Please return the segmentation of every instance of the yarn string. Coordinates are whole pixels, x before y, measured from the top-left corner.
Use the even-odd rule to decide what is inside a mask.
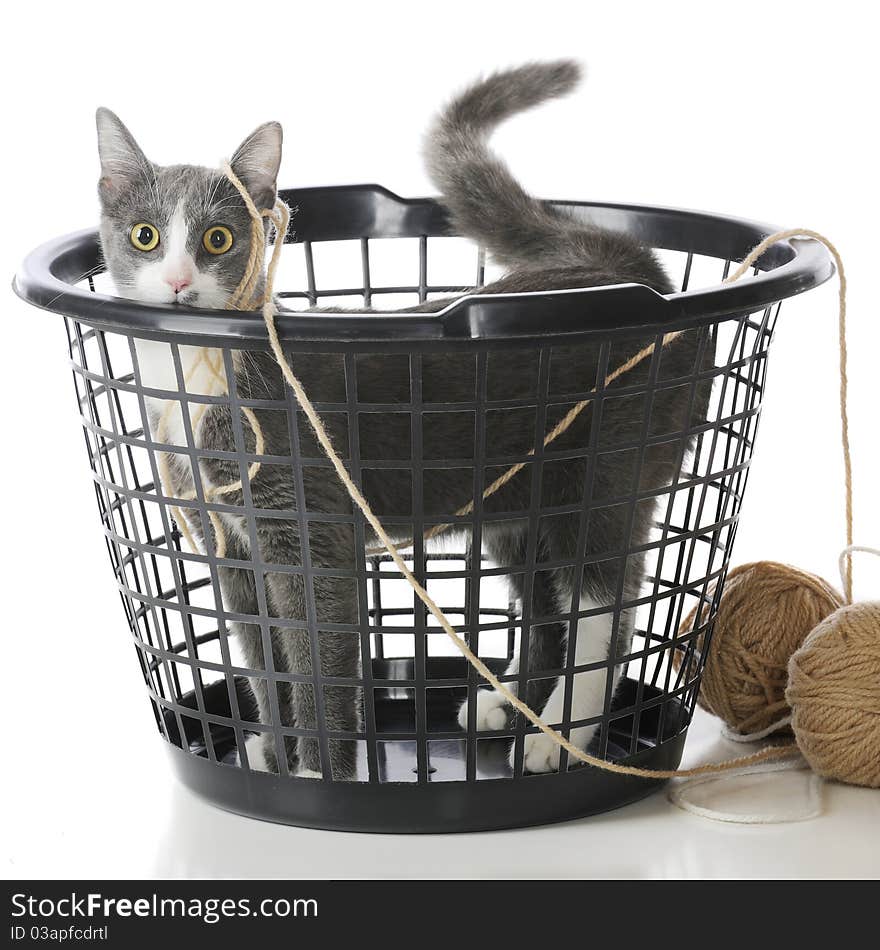
[[[808,820],[822,814],[822,791],[825,781],[818,775],[811,773],[806,780],[806,808],[797,811],[791,807],[774,811],[748,813],[722,810],[697,803],[690,796],[693,790],[709,783],[720,782],[720,777],[711,775],[693,778],[683,782],[670,785],[667,795],[669,801],[683,810],[711,820],[729,823],[750,824],[766,824]],[[759,775],[773,772],[808,769],[808,764],[801,758],[744,767],[730,772],[724,777],[727,782],[743,776]]]
[[[765,728],[748,733],[743,733],[732,730],[726,723],[722,725],[721,732],[724,738],[730,741],[741,743],[751,743],[765,738],[784,728],[790,726],[793,717],[789,714],[774,722]]]
[[[358,507],[402,575],[440,626],[475,670],[532,724],[568,753],[574,759],[609,772],[655,779],[715,774],[766,761],[793,758],[800,755],[796,745],[771,746],[725,762],[686,769],[663,770],[645,769],[600,759],[578,748],[556,731],[493,674],[483,661],[472,651],[409,568],[364,496],[351,477],[300,381],[294,373],[284,353],[275,321],[276,311],[272,290],[278,259],[277,255],[283,236],[283,231],[277,238],[272,261],[268,270],[261,308],[271,348],[285,381],[291,388],[317,439],[351,498]],[[652,344],[626,363],[618,375],[650,356],[654,349]],[[554,438],[563,432],[576,417],[571,411],[554,430]],[[241,182],[224,166],[230,180],[244,198],[247,192]],[[252,217],[267,215],[274,221],[274,215],[283,214],[276,205],[274,212],[258,212],[249,208]],[[684,331],[664,335],[661,346],[667,345]],[[516,476],[514,470],[508,478]]]
[[[654,779],[703,776],[724,773],[769,761],[800,758],[800,753],[795,743],[769,747],[725,761],[686,769],[646,769],[601,759],[580,749],[555,730],[503,683],[470,648],[411,570],[346,468],[298,377],[294,373],[285,355],[275,321],[277,312],[273,295],[274,280],[289,219],[289,210],[279,198],[272,210],[258,211],[246,188],[226,162],[222,170],[242,197],[252,219],[252,247],[245,275],[230,300],[240,301],[246,299],[252,304],[259,277],[260,249],[266,245],[262,218],[269,218],[275,228],[276,238],[261,300],[261,309],[271,349],[286,382],[290,386],[316,437],[340,480],[398,569],[421,601],[470,665],[528,721],[576,760],[608,772]],[[737,280],[775,241],[798,235],[814,236],[832,250],[830,242],[813,232],[798,229],[771,235],[754,248],[726,282]],[[545,438],[545,445],[563,433],[591,401],[587,398],[573,407]],[[657,344],[652,343],[611,373],[606,385],[653,354]],[[522,469],[522,462],[509,469],[486,490],[491,493],[499,489]],[[685,331],[674,331],[663,336],[660,346],[665,347]],[[249,420],[258,443],[262,443],[262,433],[255,416]],[[845,326],[845,298],[841,296],[841,334]],[[845,411],[846,384],[841,389],[842,407]],[[844,429],[844,446],[848,463],[848,440]],[[449,526],[437,526],[436,535]],[[222,486],[223,490],[233,490],[231,486]],[[846,364],[842,356],[842,373]],[[848,502],[848,517],[852,508]]]
[[[184,388],[203,365],[207,367],[214,382],[225,386],[225,380],[211,356],[212,349],[200,348],[184,378]],[[218,512],[209,509],[207,513],[212,525],[216,540],[216,557],[223,558],[226,553],[226,537],[224,525]],[[186,541],[193,552],[198,552],[198,546],[191,532],[187,518],[179,505],[171,505],[170,509]],[[262,455],[265,450],[264,435],[254,412],[248,407],[241,407],[242,413],[248,421],[255,435],[255,455]],[[214,486],[204,486],[203,493],[206,501],[241,490],[243,481],[239,479],[226,485]],[[168,401],[157,425],[157,441],[166,442],[168,424],[173,411],[178,407],[176,402]],[[170,466],[169,453],[159,452],[160,477],[170,495],[174,489]],[[190,418],[194,438],[201,420],[208,407],[207,403],[200,405]],[[248,482],[252,481],[260,470],[261,462],[257,460],[251,463],[248,469]],[[197,497],[195,490],[191,489],[176,496],[179,501],[193,500]],[[217,395],[216,388],[208,394]]]
[[[586,398],[576,403],[545,436],[541,447],[545,448],[566,431],[586,408],[592,405],[593,398],[598,391],[598,387],[593,387]],[[605,377],[602,386],[604,390],[620,377],[650,357],[657,346],[652,343],[639,351]],[[527,466],[528,461],[520,461],[511,466],[486,487],[481,496],[483,502],[502,488]],[[428,541],[447,531],[453,527],[452,523],[435,525],[423,533],[423,540]],[[453,513],[456,517],[466,516],[474,510],[475,501],[471,500]],[[665,334],[661,342],[662,349],[683,334],[683,329]],[[400,551],[413,547],[414,539],[410,538],[396,545]],[[384,553],[384,547],[366,549],[367,556]],[[534,457],[537,450],[533,447],[527,453],[528,458]]]
[[[849,544],[841,553],[839,557],[838,565],[842,582],[845,587],[848,568],[851,573],[851,555],[856,552],[873,554],[880,557],[880,549],[861,545]],[[850,596],[846,602],[851,604],[852,600]]]
[[[852,545],[852,485],[847,406],[846,289],[846,280],[842,257],[832,242],[818,232],[803,227],[778,231],[771,234],[754,247],[735,270],[723,280],[723,284],[733,283],[741,278],[769,248],[779,241],[800,237],[807,237],[821,242],[833,256],[839,276],[840,409],[845,481],[845,512],[847,545]],[[594,387],[586,398],[576,403],[546,435],[543,442],[543,449],[564,433],[584,410],[591,407],[598,388]],[[652,342],[610,373],[603,381],[602,388],[606,388],[621,376],[653,355],[657,345]],[[526,466],[527,460],[514,464],[499,476],[483,491],[482,498],[483,502],[499,490]],[[424,531],[423,540],[428,541],[452,528],[454,524],[441,524]],[[844,585],[847,602],[851,601],[852,583],[851,560],[847,560],[847,573]],[[662,350],[686,331],[680,330],[665,334],[660,344]],[[475,504],[472,500],[454,512],[457,517],[466,516],[473,511]],[[414,539],[410,538],[399,543],[397,547],[403,551],[413,546]],[[384,554],[384,548],[367,548],[367,555]],[[526,455],[533,457],[536,451],[533,447]]]
[[[264,217],[270,220],[275,230],[276,238],[263,297],[271,293],[271,284],[277,268],[283,238],[289,224],[289,209],[279,198],[273,209],[259,212],[249,194],[226,161],[223,165],[223,172],[242,196],[251,220],[251,234],[249,254],[243,277],[227,302],[226,309],[252,309],[256,305],[255,296],[262,268],[261,251],[265,244]],[[214,386],[206,395],[215,395],[226,390],[226,380],[219,369],[219,354],[215,363],[214,348],[199,348],[184,378],[184,390],[202,367],[207,367]],[[218,511],[208,510],[215,538],[215,553],[217,558],[225,558],[227,547],[225,527]],[[254,455],[261,456],[265,450],[264,435],[257,416],[250,407],[241,406],[241,411],[252,429],[255,439]],[[206,502],[239,491],[244,487],[242,480],[238,479],[224,485],[203,487]],[[187,518],[179,505],[172,505],[171,510],[189,547],[195,553],[199,550],[189,526]],[[169,399],[157,425],[157,441],[165,442],[170,418],[178,404]],[[160,477],[171,496],[173,483],[168,453],[162,452],[159,456]],[[194,440],[200,422],[208,407],[206,403],[200,405],[191,418]],[[261,462],[257,459],[248,467],[247,478],[250,483],[260,471]],[[179,501],[195,500],[197,492],[193,489],[176,496]]]
[[[843,589],[846,603],[852,603],[852,567],[851,548],[853,544],[853,503],[851,454],[849,438],[848,403],[848,356],[846,335],[847,305],[846,301],[847,281],[842,257],[833,242],[817,231],[806,228],[795,228],[780,231],[768,236],[752,249],[740,265],[724,282],[729,283],[739,279],[771,246],[779,241],[795,238],[809,238],[822,243],[833,257],[838,275],[838,330],[839,352],[839,404],[841,424],[841,440],[844,468],[844,499],[846,539],[845,570],[842,575]]]

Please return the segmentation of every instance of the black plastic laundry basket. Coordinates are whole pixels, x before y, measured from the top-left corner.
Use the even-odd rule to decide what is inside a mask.
[[[321,363],[323,385],[310,392],[356,482],[395,478],[412,501],[407,516],[376,514],[416,541],[408,563],[475,651],[499,674],[539,626],[576,621],[578,608],[542,615],[528,596],[512,597],[504,580],[515,573],[526,591],[538,572],[561,567],[543,560],[538,539],[545,518],[567,518],[578,537],[575,572],[600,559],[637,560],[642,574],[636,598],[618,592],[599,611],[614,626],[624,610],[636,618],[631,649],[594,665],[609,683],[590,752],[611,760],[667,770],[679,763],[705,657],[696,650],[699,634],[709,633],[730,556],[764,392],[767,350],[781,301],[828,280],[833,268],[823,247],[812,241],[779,242],[765,254],[754,274],[722,287],[720,281],[772,228],[738,219],[651,207],[560,202],[556,205],[603,227],[629,232],[657,249],[682,291],[664,296],[637,285],[503,296],[479,295],[486,268],[480,250],[451,234],[443,209],[430,199],[404,200],[375,185],[287,191],[283,198],[297,210],[277,283],[287,306],[366,306],[376,313],[282,312],[277,322],[285,350],[298,369]],[[247,400],[236,395],[232,355],[269,349],[260,315],[145,304],[100,293],[102,274],[97,233],[86,231],[51,242],[29,255],[14,283],[21,298],[65,317],[76,391],[105,537],[157,726],[185,783],[217,805],[251,816],[328,829],[406,832],[466,831],[529,825],[586,815],[639,799],[658,784],[562,761],[557,772],[532,774],[523,769],[523,738],[535,730],[519,716],[498,730],[459,726],[458,709],[484,687],[385,555],[363,553],[338,572],[357,586],[358,622],[333,625],[316,617],[313,586],[323,575],[309,560],[309,531],[326,522],[349,524],[355,552],[366,551],[364,521],[357,510],[321,511],[301,490],[290,510],[236,506],[197,487],[195,499],[168,497],[160,479],[160,455],[148,423],[147,400],[174,400],[184,418],[194,407],[225,403],[237,418],[245,408],[286,415],[290,433],[290,455],[257,457],[237,429],[237,451],[225,454],[244,474],[254,462],[287,467],[302,490],[304,473],[317,468],[335,478],[289,391],[282,400]],[[306,618],[272,617],[262,596],[257,613],[242,619],[224,611],[217,571],[231,566],[252,573],[258,593],[267,574],[261,553],[224,563],[210,544],[192,552],[181,538],[174,510],[182,506],[207,525],[211,512],[288,520],[299,534],[302,558],[273,568],[299,575],[306,592]],[[356,742],[357,772],[341,780],[326,766],[317,778],[251,768],[249,738],[270,732],[281,749],[294,736],[317,740],[325,764],[333,741]],[[260,670],[242,665],[230,626],[245,619],[263,633],[293,623],[308,633],[315,659],[308,671],[276,670],[271,654]],[[640,372],[603,385],[619,354],[683,328],[697,336],[701,355],[688,372],[669,378],[659,346]],[[650,539],[608,552],[589,547],[591,517],[611,505],[626,513],[647,505],[656,525]],[[254,689],[274,695],[295,680],[314,689],[317,721],[309,727],[256,715]],[[475,507],[464,515],[427,509],[423,492],[430,475],[458,466],[473,472]],[[532,454],[492,456],[485,437],[494,413],[527,412],[536,429]],[[590,437],[584,445],[541,445],[550,410],[590,400]],[[432,458],[427,430],[441,413],[468,413],[474,433],[458,459]],[[192,346],[210,348],[231,393],[187,392],[180,355]],[[478,500],[496,474],[517,461],[526,461],[531,503],[516,510]],[[431,404],[422,398],[423,368],[444,358],[470,368],[472,386]],[[321,637],[326,628],[358,638],[361,662],[355,677],[327,675],[321,664]],[[702,409],[678,432],[655,432],[650,403],[678,386]],[[645,424],[624,444],[610,444],[602,425],[603,409],[621,397],[642,401]],[[597,372],[575,392],[556,391],[552,369],[555,353],[590,347]],[[357,690],[363,725],[342,735],[327,728],[321,699],[328,688]],[[517,522],[528,540],[521,563],[489,561],[479,540],[498,522]],[[585,491],[576,505],[548,508],[540,487],[558,465],[582,467]],[[410,432],[396,461],[371,459],[366,432],[394,416]],[[591,475],[607,452],[630,453],[632,473],[609,498],[594,495]],[[165,347],[177,377],[163,389],[144,387],[139,364],[146,344]],[[359,371],[365,360],[405,381],[392,401],[377,402]],[[638,475],[658,447],[675,450],[675,478],[645,489]],[[585,671],[565,656],[559,669],[511,673],[506,679],[522,691],[535,679],[570,681]],[[521,378],[491,382],[493,355],[517,349],[529,370]],[[439,313],[389,312],[465,288],[474,292]],[[186,427],[185,443],[171,448],[198,471],[206,454]],[[436,544],[421,541],[426,529],[453,523]],[[580,724],[564,717],[557,725],[567,735]],[[694,627],[681,623],[699,604]]]

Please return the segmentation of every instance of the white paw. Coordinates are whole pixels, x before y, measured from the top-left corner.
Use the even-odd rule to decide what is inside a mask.
[[[557,772],[559,768],[561,747],[544,733],[528,734],[524,740],[524,771],[534,773]],[[578,749],[585,750],[592,740],[596,727],[590,726],[572,730],[570,742]],[[568,759],[568,769],[577,764],[577,759],[569,752]],[[514,762],[515,743],[510,750],[509,759],[512,769]]]
[[[534,773],[558,772],[560,756],[560,746],[544,733],[528,734],[524,740],[524,771]],[[511,750],[510,759],[512,766],[515,749],[515,743]]]
[[[313,779],[322,779],[323,777],[322,772],[304,768],[298,768],[295,773],[295,777]]]
[[[493,690],[479,690],[477,696],[476,730],[480,731],[505,729],[508,719],[508,704],[505,698],[499,693]],[[458,722],[462,729],[467,729],[468,721],[468,703],[464,702],[458,713]]]
[[[246,742],[246,750],[249,767],[251,771],[270,772],[264,753],[264,737],[260,734],[249,736]]]

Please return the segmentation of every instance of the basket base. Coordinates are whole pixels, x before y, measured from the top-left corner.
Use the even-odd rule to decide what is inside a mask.
[[[331,830],[396,833],[444,833],[495,830],[564,821],[610,810],[643,798],[664,782],[576,767],[562,774],[527,775],[512,779],[507,759],[509,739],[479,740],[475,781],[465,781],[465,742],[458,740],[430,740],[427,782],[416,782],[413,742],[380,741],[379,782],[333,782],[248,771],[239,767],[234,741],[227,751],[214,739],[218,763],[212,763],[196,742],[185,750],[169,744],[175,771],[186,786],[220,808],[255,818],[306,827]],[[608,757],[646,768],[674,769],[681,760],[686,732],[672,706],[684,713],[680,705],[666,700],[667,739],[651,735],[651,718],[657,719],[659,706],[642,712],[640,750],[628,757],[621,745],[625,737],[610,733]],[[389,731],[409,714],[406,701],[389,699],[376,705],[376,725]],[[616,702],[625,708],[637,691],[635,681],[623,680]],[[451,711],[436,710],[442,723]],[[643,698],[656,691],[643,686]],[[366,761],[358,770],[366,775]]]

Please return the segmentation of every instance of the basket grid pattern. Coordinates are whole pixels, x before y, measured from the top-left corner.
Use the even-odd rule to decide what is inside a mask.
[[[386,556],[369,556],[327,567],[310,566],[306,541],[299,564],[263,563],[255,528],[257,518],[294,522],[305,540],[311,524],[348,524],[355,551],[369,546],[362,519],[348,510],[324,511],[311,508],[302,472],[328,468],[289,392],[284,402],[239,397],[232,348],[218,347],[229,394],[187,391],[182,344],[166,343],[176,373],[176,388],[152,389],[143,385],[137,335],[97,330],[68,318],[68,339],[79,408],[107,545],[160,734],[174,745],[225,767],[249,769],[247,737],[268,730],[282,747],[284,736],[317,737],[323,763],[330,763],[332,741],[351,740],[359,744],[358,782],[418,782],[537,778],[523,772],[524,738],[531,730],[519,717],[504,731],[478,730],[473,707],[480,678],[458,657]],[[553,391],[554,345],[539,346],[534,355],[534,384],[528,392],[493,392],[491,351],[477,348],[461,356],[473,363],[474,392],[466,398],[423,402],[421,384],[427,352],[377,354],[405,366],[410,390],[394,402],[375,402],[360,386],[359,363],[366,355],[329,347],[321,356],[339,377],[335,398],[316,397],[317,411],[335,424],[334,435],[355,481],[397,477],[410,488],[409,514],[377,512],[384,523],[416,539],[409,564],[477,652],[502,672],[517,649],[524,655],[535,628],[589,619],[576,596],[562,610],[541,614],[533,610],[532,586],[537,573],[643,557],[645,580],[636,599],[624,598],[624,568],[613,601],[592,609],[596,616],[636,613],[632,647],[616,658],[577,665],[571,647],[560,670],[521,670],[505,677],[525,694],[531,681],[563,676],[567,687],[561,731],[597,723],[592,752],[618,759],[683,732],[691,719],[704,657],[694,647],[714,617],[713,584],[723,577],[737,524],[765,383],[767,351],[779,304],[698,330],[703,346],[714,335],[713,365],[671,379],[663,375],[659,333],[646,380],[617,382],[607,395],[601,383],[619,361],[614,342],[599,346],[598,373],[577,392]],[[362,283],[318,286],[312,242],[303,242],[305,284],[283,295],[315,305],[331,299],[359,297],[366,307],[401,293],[423,302],[454,287],[428,281],[428,249],[445,239],[419,237],[418,281],[372,286],[369,239],[361,240]],[[265,595],[265,576],[269,571],[299,575],[308,590],[321,577],[346,578],[358,588],[359,622],[335,623],[316,616],[314,598],[307,597],[308,617],[273,617]],[[244,506],[207,496],[199,475],[201,459],[224,455],[200,449],[189,417],[194,406],[230,405],[236,445],[228,456],[242,471]],[[267,644],[270,628],[307,629],[312,643],[311,671],[275,670],[269,646],[264,669],[242,665],[229,627],[232,622],[258,624]],[[186,549],[170,509],[186,508],[210,537],[209,512],[243,516],[250,533],[250,560],[219,560],[209,543],[201,553]],[[590,516],[601,507],[627,506],[630,525],[639,504],[655,510],[656,529],[648,542],[602,552],[588,548]],[[682,432],[652,432],[651,404],[663,391],[688,386],[692,406],[699,383],[711,382],[710,411]],[[424,491],[431,472],[472,467],[474,510],[466,515],[426,511]],[[246,474],[254,461],[291,468],[296,484],[296,508],[255,509]],[[241,407],[287,414],[291,454],[258,456],[247,450]],[[543,446],[550,411],[591,400],[590,442],[576,447]],[[320,630],[349,633],[360,641],[361,673],[353,680],[321,673]],[[431,424],[447,413],[467,413],[474,419],[473,442],[460,458],[431,458]],[[533,453],[488,453],[494,414],[527,412],[535,425]],[[322,720],[322,696],[327,686],[362,692],[363,728],[354,733],[329,731]],[[636,440],[603,443],[602,411],[607,399],[642,399],[644,424]],[[483,531],[506,523],[525,525],[527,542],[521,563],[495,564],[481,554]],[[253,616],[224,611],[218,571],[223,566],[253,572],[259,611]],[[542,495],[542,477],[556,464],[584,465],[584,497],[576,504],[549,506]],[[531,502],[518,510],[498,507],[480,493],[502,470],[525,462]],[[286,681],[312,684],[318,714],[314,729],[283,722],[276,689]],[[398,459],[370,458],[368,420],[391,416],[409,420],[409,438]],[[570,562],[543,560],[538,538],[547,517],[577,521],[578,550]],[[593,671],[605,672],[604,709],[590,721],[570,720],[573,678]],[[149,400],[172,400],[178,404],[186,434],[185,445],[154,442],[149,421]],[[165,450],[189,460],[197,497],[189,501],[168,495],[161,484],[158,455]],[[632,455],[632,478],[615,496],[593,497],[593,474],[601,456]],[[678,477],[661,489],[640,487],[642,464],[653,448],[679,445]],[[269,684],[272,722],[261,722],[249,703],[250,685],[258,679]],[[442,523],[455,525],[448,542],[425,546],[422,533]],[[472,701],[465,730],[450,715],[465,697]],[[682,259],[681,287],[687,289],[696,255]],[[522,578],[522,597],[512,597],[504,581],[514,575]],[[621,668],[628,686],[614,696],[612,670]],[[497,751],[513,740],[512,770]],[[486,280],[485,260],[478,254],[475,286]],[[690,629],[681,629],[684,618],[698,605],[697,619]],[[331,767],[324,767],[323,781],[335,781]],[[572,767],[563,751],[559,769]],[[731,262],[716,262],[725,276]]]

